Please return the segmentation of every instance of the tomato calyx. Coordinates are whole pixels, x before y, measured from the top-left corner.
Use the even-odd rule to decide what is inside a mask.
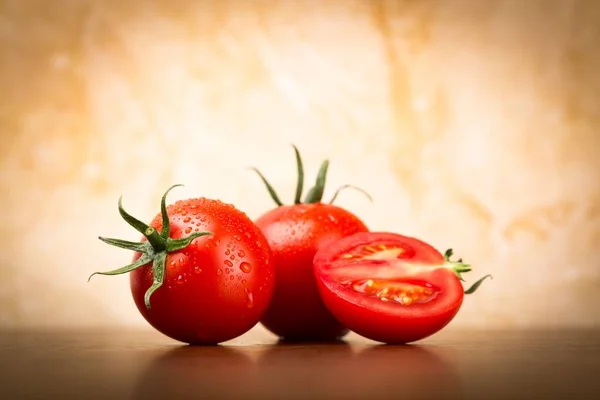
[[[304,186],[304,169],[302,159],[296,146],[292,144],[295,154],[298,178],[294,200],[294,204],[313,204],[322,202],[329,164],[329,160],[324,160],[320,166],[314,186],[310,188],[303,201],[302,197]],[[279,206],[285,205],[280,199],[273,187],[262,173],[255,167],[249,168],[257,174],[263,182],[274,202]],[[364,190],[353,185],[346,184],[338,188],[329,202],[330,205],[335,201],[340,193],[346,189],[352,189],[360,192],[366,196],[372,202],[372,197]]]
[[[110,271],[102,272],[95,272],[89,276],[88,281],[96,274],[105,275],[118,275],[130,272],[147,264],[152,262],[154,282],[145,293],[144,300],[146,308],[150,310],[150,299],[153,293],[162,286],[165,277],[166,259],[168,254],[182,249],[186,247],[195,239],[199,237],[213,234],[209,231],[195,232],[184,238],[174,239],[170,237],[170,223],[166,208],[166,196],[173,188],[184,185],[176,184],[167,189],[161,199],[161,205],[162,229],[160,233],[154,228],[127,213],[122,206],[122,196],[119,197],[118,204],[118,209],[121,216],[127,223],[143,235],[148,241],[134,242],[112,238],[99,237],[100,240],[110,245],[121,248],[138,252],[142,254],[139,259],[132,263],[121,268]]]
[[[450,258],[453,254],[453,249],[449,249],[444,253],[445,267],[453,271],[457,275],[458,279],[463,282],[465,281],[462,276],[462,273],[470,272],[472,270],[470,265],[463,262],[462,257],[456,261],[451,261]],[[468,289],[463,292],[466,294],[472,294],[480,287],[484,280],[488,278],[493,279],[492,275],[489,274],[481,278],[471,285]]]

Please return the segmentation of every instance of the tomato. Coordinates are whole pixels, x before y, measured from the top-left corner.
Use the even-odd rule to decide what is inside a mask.
[[[303,167],[299,152],[294,145],[298,172],[298,181],[294,205],[283,205],[273,188],[259,171],[254,170],[259,174],[277,205],[277,207],[266,212],[255,221],[267,239],[272,250],[276,276],[276,285],[273,298],[261,322],[264,327],[284,340],[292,341],[333,340],[343,337],[349,331],[325,307],[319,295],[313,271],[313,259],[317,251],[344,237],[355,233],[368,231],[367,227],[357,216],[345,209],[331,204],[342,189],[350,187],[361,190],[352,186],[346,185],[339,189],[328,204],[321,202],[328,165],[328,160],[323,163],[319,172],[315,186],[309,191],[305,199],[301,201],[303,186]]]
[[[273,295],[275,280],[271,251],[265,237],[248,216],[233,206],[217,200],[198,198],[179,201],[166,207],[165,198],[171,188],[162,197],[160,212],[148,226],[126,213],[119,198],[119,212],[128,223],[144,235],[141,242],[129,242],[117,239],[99,238],[108,244],[135,251],[132,264],[117,270],[98,273],[106,275],[116,275],[129,272],[131,293],[138,310],[150,325],[165,335],[178,341],[193,344],[215,344],[235,338],[248,331],[260,321]]]
[[[479,280],[465,292],[461,283],[463,273],[471,270],[470,266],[459,261],[450,262],[452,251],[448,250],[445,256],[430,245],[418,239],[387,232],[366,232],[348,236],[318,251],[314,259],[314,270],[319,292],[328,310],[349,329],[366,338],[390,344],[402,344],[421,340],[441,330],[455,317],[463,302],[464,294],[473,293],[487,276]]]

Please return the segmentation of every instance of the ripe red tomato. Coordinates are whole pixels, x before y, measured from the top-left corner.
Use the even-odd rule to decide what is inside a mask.
[[[149,324],[162,333],[176,340],[191,344],[215,344],[232,339],[246,332],[259,322],[271,299],[275,285],[271,251],[264,236],[246,214],[232,206],[217,200],[197,198],[180,201],[166,207],[165,198],[170,189],[163,195],[160,212],[149,226],[124,212],[119,198],[119,211],[125,220],[144,236],[139,243],[103,238],[99,238],[109,244],[136,251],[132,264],[114,271],[99,273],[106,275],[115,275],[130,272],[130,285],[133,298],[138,309]]]
[[[453,319],[462,305],[464,294],[473,293],[487,276],[479,280],[468,291],[463,291],[461,274],[470,271],[470,266],[459,261],[450,262],[452,251],[448,250],[445,256],[428,244],[420,240],[393,233],[381,232],[356,233],[319,250],[314,259],[314,270],[319,291],[326,306],[335,317],[351,330],[360,335],[373,340],[393,344],[402,344],[420,340],[439,331]]]
[[[299,341],[320,340],[334,340],[342,337],[349,331],[325,307],[318,292],[313,271],[313,259],[317,251],[344,237],[355,233],[368,231],[367,227],[357,216],[346,210],[331,204],[340,190],[352,186],[346,185],[338,190],[329,204],[321,203],[328,165],[328,160],[323,163],[319,172],[315,186],[311,189],[302,203],[301,199],[304,179],[302,162],[297,148],[294,146],[298,171],[298,183],[294,205],[283,205],[272,187],[258,170],[255,170],[264,182],[278,207],[267,212],[258,218],[255,222],[267,239],[273,252],[273,258],[276,271],[276,284],[274,296],[261,321],[262,325],[282,339]]]

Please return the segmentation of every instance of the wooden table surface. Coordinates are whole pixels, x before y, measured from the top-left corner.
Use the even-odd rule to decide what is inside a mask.
[[[392,346],[378,345],[355,336],[340,344],[279,344],[273,341],[259,341],[242,338],[220,346],[204,347],[183,346],[150,329],[136,331],[37,331],[0,333],[0,399],[182,399],[341,399],[412,399],[600,399],[600,331],[459,331],[447,329],[415,346]]]

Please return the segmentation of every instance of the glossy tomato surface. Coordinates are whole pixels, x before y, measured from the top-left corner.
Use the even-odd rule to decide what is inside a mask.
[[[167,254],[164,284],[152,294],[150,310],[145,306],[144,295],[153,283],[153,272],[151,263],[130,272],[131,291],[136,305],[143,316],[155,329],[178,341],[194,344],[214,344],[235,338],[246,332],[259,322],[272,297],[275,281],[270,249],[264,235],[245,214],[231,205],[215,200],[200,198],[175,202],[167,208],[171,229],[170,238],[183,238],[194,232],[209,231],[213,234],[196,238],[186,248]],[[149,225],[161,231],[162,225],[160,213]],[[134,261],[141,256],[136,253]]]
[[[379,232],[354,234],[321,249],[314,258],[314,270],[320,294],[326,306],[336,318],[351,330],[362,336],[377,341],[393,344],[409,343],[425,338],[439,331],[453,319],[462,305],[464,294],[461,282],[453,271],[446,267],[444,256],[437,250],[421,240],[392,233]]]
[[[359,232],[364,232],[368,230],[364,223],[355,215],[345,209],[330,204],[313,203],[281,206],[266,213],[255,221],[266,237],[273,253],[277,284],[273,298],[261,321],[267,329],[281,338],[288,340],[330,340],[343,337],[349,330],[333,316],[323,304],[317,288],[313,271],[313,258],[318,250],[325,249],[331,244],[344,237]]]

